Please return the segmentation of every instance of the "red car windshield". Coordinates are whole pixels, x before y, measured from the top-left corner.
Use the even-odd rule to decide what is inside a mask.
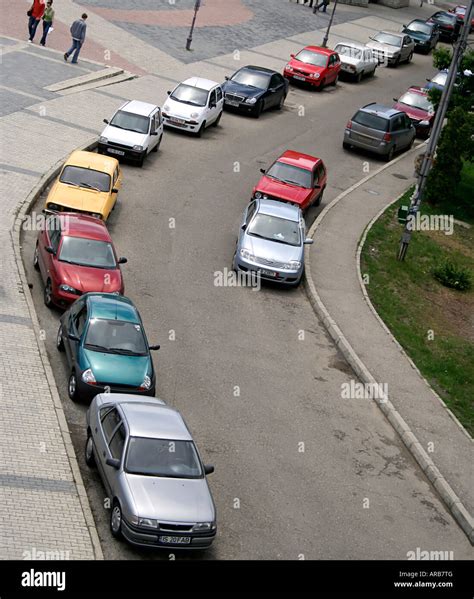
[[[277,161],[270,168],[266,173],[266,176],[287,183],[306,188],[311,188],[312,182],[311,171],[281,162]]]
[[[294,57],[299,61],[311,65],[315,66],[324,67],[327,65],[328,58],[326,55],[320,54],[307,50],[302,50]]]
[[[407,92],[401,96],[398,102],[418,109],[423,110],[430,113],[433,112],[433,106],[426,96],[411,92]]]
[[[116,269],[116,263],[114,253],[111,244],[103,241],[74,237],[65,236],[63,239],[59,256],[59,261],[73,264],[83,266],[106,269]]]

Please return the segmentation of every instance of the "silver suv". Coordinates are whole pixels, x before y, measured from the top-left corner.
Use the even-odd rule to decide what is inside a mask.
[[[411,121],[405,113],[390,107],[373,102],[359,109],[348,122],[345,129],[343,145],[344,149],[359,148],[384,156],[387,161],[391,160],[396,152],[408,149],[412,146],[416,135],[416,131]]]
[[[213,466],[205,466],[202,462],[192,437],[181,415],[159,399],[140,397],[133,395],[108,393],[95,395],[87,414],[87,439],[85,447],[85,460],[88,466],[96,465],[111,501],[110,527],[112,535],[117,538],[123,537],[132,544],[149,547],[202,549],[211,545],[216,535],[216,510],[206,478],[214,470]]]

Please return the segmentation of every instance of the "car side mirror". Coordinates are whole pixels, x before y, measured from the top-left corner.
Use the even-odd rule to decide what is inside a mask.
[[[393,101],[398,103],[398,99],[397,98],[393,98]]]
[[[69,332],[68,337],[71,341],[74,341],[79,342],[80,340],[80,338],[76,335],[72,333],[70,333]]]
[[[125,257],[120,257],[118,261],[118,264],[124,264],[128,262],[128,259]]]
[[[231,79],[230,78],[229,76],[225,76],[225,80],[227,81]]]
[[[109,121],[108,120],[104,118],[103,121],[105,124],[109,124]]]
[[[214,102],[212,102],[209,104],[209,108],[214,108],[216,107],[216,103]]]
[[[113,188],[112,191],[112,193],[118,193],[119,191],[119,189],[117,188]]]
[[[291,53],[293,54],[290,54],[290,58],[295,58],[295,54]]]
[[[45,246],[45,251],[50,254],[52,255],[56,255],[56,252],[52,246]]]
[[[263,168],[261,168],[259,169],[262,174],[265,174],[266,172],[267,171]]]
[[[277,88],[275,87],[270,87],[268,91],[272,93],[275,93],[277,90]]]
[[[151,133],[152,136],[157,136],[158,134],[158,132],[156,131],[154,131],[152,132]]]
[[[314,239],[310,238],[306,238],[304,241],[304,245],[310,245],[314,243]]]
[[[212,465],[204,465],[204,469],[205,475],[207,475],[211,474],[215,471],[215,467]]]
[[[118,470],[120,467],[120,461],[119,459],[111,458],[110,457],[106,459],[106,464]]]
[[[168,96],[171,95],[172,92],[169,90],[166,92]]]
[[[241,226],[241,230],[245,231],[247,227],[247,224],[245,223]]]
[[[314,189],[320,189],[321,187],[322,186],[318,183],[315,183],[314,185]]]
[[[160,349],[160,345],[158,343],[157,345],[153,345],[149,346],[149,348],[151,351],[155,351]]]

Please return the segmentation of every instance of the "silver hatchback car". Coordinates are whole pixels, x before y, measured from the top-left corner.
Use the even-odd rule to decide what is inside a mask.
[[[311,238],[305,239],[305,222],[300,208],[296,205],[275,200],[267,199],[253,199],[244,212],[239,232],[236,250],[233,261],[233,270],[250,273],[254,273],[263,279],[274,281],[289,286],[296,286],[300,283],[304,270],[304,245],[314,243]]]
[[[112,535],[116,538],[123,537],[134,545],[163,548],[201,549],[211,546],[216,534],[216,508],[206,478],[214,470],[214,466],[204,466],[190,433],[181,415],[159,399],[109,393],[97,395],[93,400],[87,413],[87,439],[85,447],[85,461],[90,466],[97,466],[111,503],[110,527]]]

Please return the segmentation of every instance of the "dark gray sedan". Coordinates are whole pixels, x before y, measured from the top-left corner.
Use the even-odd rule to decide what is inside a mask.
[[[123,537],[134,545],[163,548],[201,549],[211,546],[216,534],[216,512],[214,502],[205,476],[215,471],[213,466],[205,466],[202,462],[192,437],[180,413],[169,407],[161,400],[131,395],[110,393],[96,395],[87,413],[87,439],[85,449],[85,461],[90,466],[97,466],[111,503],[110,527],[112,535],[116,538]]]

